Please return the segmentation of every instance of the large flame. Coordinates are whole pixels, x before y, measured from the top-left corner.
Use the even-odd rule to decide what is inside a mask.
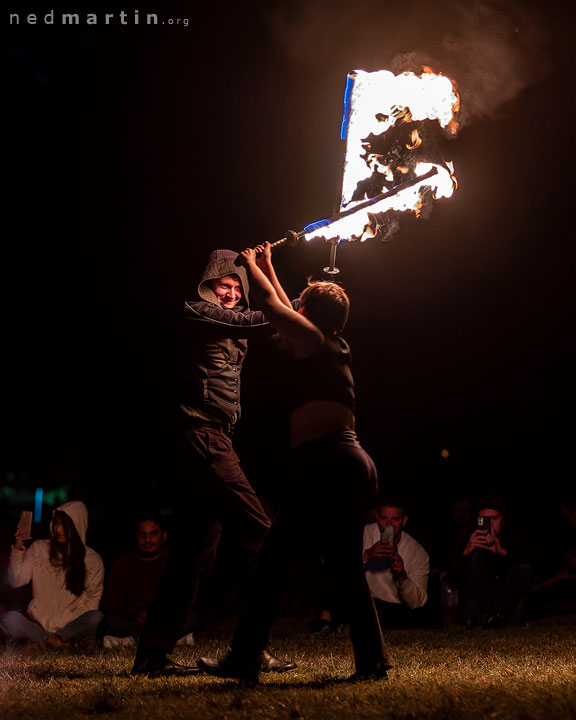
[[[349,76],[346,100],[346,113],[343,128],[347,143],[342,187],[341,210],[348,210],[400,183],[423,175],[433,167],[437,169],[437,175],[402,190],[395,195],[373,204],[368,210],[362,210],[304,235],[307,240],[317,237],[364,240],[375,235],[376,230],[370,216],[391,210],[420,212],[424,188],[430,188],[432,198],[450,197],[457,185],[452,164],[438,157],[426,158],[426,145],[417,127],[411,130],[402,146],[402,156],[389,157],[373,150],[371,140],[381,141],[385,133],[391,129],[428,120],[437,122],[445,137],[449,137],[457,132],[457,112],[459,108],[459,99],[451,79],[426,67],[420,76],[408,71],[397,75],[388,71],[368,72],[357,70]],[[373,179],[381,185],[374,191]]]

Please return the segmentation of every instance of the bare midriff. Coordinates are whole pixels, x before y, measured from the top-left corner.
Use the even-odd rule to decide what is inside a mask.
[[[295,409],[290,416],[290,432],[291,446],[295,447],[303,443],[323,438],[343,430],[355,430],[355,418],[352,410],[339,402],[316,400],[304,404]]]

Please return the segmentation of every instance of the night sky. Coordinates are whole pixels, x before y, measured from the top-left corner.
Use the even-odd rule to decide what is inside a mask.
[[[2,10],[3,173],[7,206],[2,246],[4,472],[19,472],[30,487],[68,485],[76,495],[97,504],[164,480],[170,471],[177,389],[175,369],[182,301],[194,296],[199,273],[208,251],[273,241],[331,213],[339,191],[343,149],[339,136],[346,73],[357,68],[402,70],[421,59],[456,79],[462,98],[462,128],[451,149],[460,186],[452,199],[437,202],[428,220],[405,219],[391,241],[341,244],[338,251],[339,278],[351,297],[352,311],[346,335],[353,349],[359,435],[377,463],[382,483],[403,482],[423,508],[456,489],[495,485],[525,502],[540,503],[543,487],[558,494],[573,481],[573,195],[573,2],[424,3],[283,1],[218,3],[208,7],[189,2],[124,3],[125,12],[157,12],[165,25],[85,25],[85,12],[117,12],[112,1],[90,3],[16,3],[21,25],[9,25],[9,8]],[[284,367],[269,344],[256,341],[246,360],[243,401],[245,416],[236,444],[259,490],[269,491],[285,438],[281,410],[274,400]],[[320,278],[329,256],[325,241],[276,252],[277,270],[292,297],[303,288],[307,274]],[[79,27],[25,23],[27,12],[45,13],[81,12]],[[188,18],[188,26],[167,24],[166,18]],[[534,478],[538,490],[524,492]]]

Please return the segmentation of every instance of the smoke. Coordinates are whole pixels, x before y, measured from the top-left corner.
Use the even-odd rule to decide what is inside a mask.
[[[301,4],[294,2],[274,15],[273,31],[288,60],[314,72],[326,72],[327,67],[342,74],[355,69],[375,70],[387,69],[396,73],[406,70],[418,72],[426,65],[447,75],[456,82],[461,98],[460,127],[478,118],[493,116],[502,105],[510,101],[530,85],[542,79],[550,68],[544,51],[546,40],[545,21],[541,13],[524,2],[508,0],[485,2],[465,0],[448,0],[427,3],[407,0],[394,4],[385,0],[358,0],[348,3],[337,0],[302,0]]]

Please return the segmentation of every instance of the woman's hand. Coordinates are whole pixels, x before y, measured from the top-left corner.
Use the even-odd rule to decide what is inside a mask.
[[[31,540],[31,536],[27,534],[23,534],[17,531],[14,536],[14,541],[13,548],[17,550],[27,550],[27,541]]]
[[[247,266],[252,264],[256,264],[257,257],[257,253],[255,248],[247,248],[242,252],[240,253],[237,259],[238,264],[243,266]]]

